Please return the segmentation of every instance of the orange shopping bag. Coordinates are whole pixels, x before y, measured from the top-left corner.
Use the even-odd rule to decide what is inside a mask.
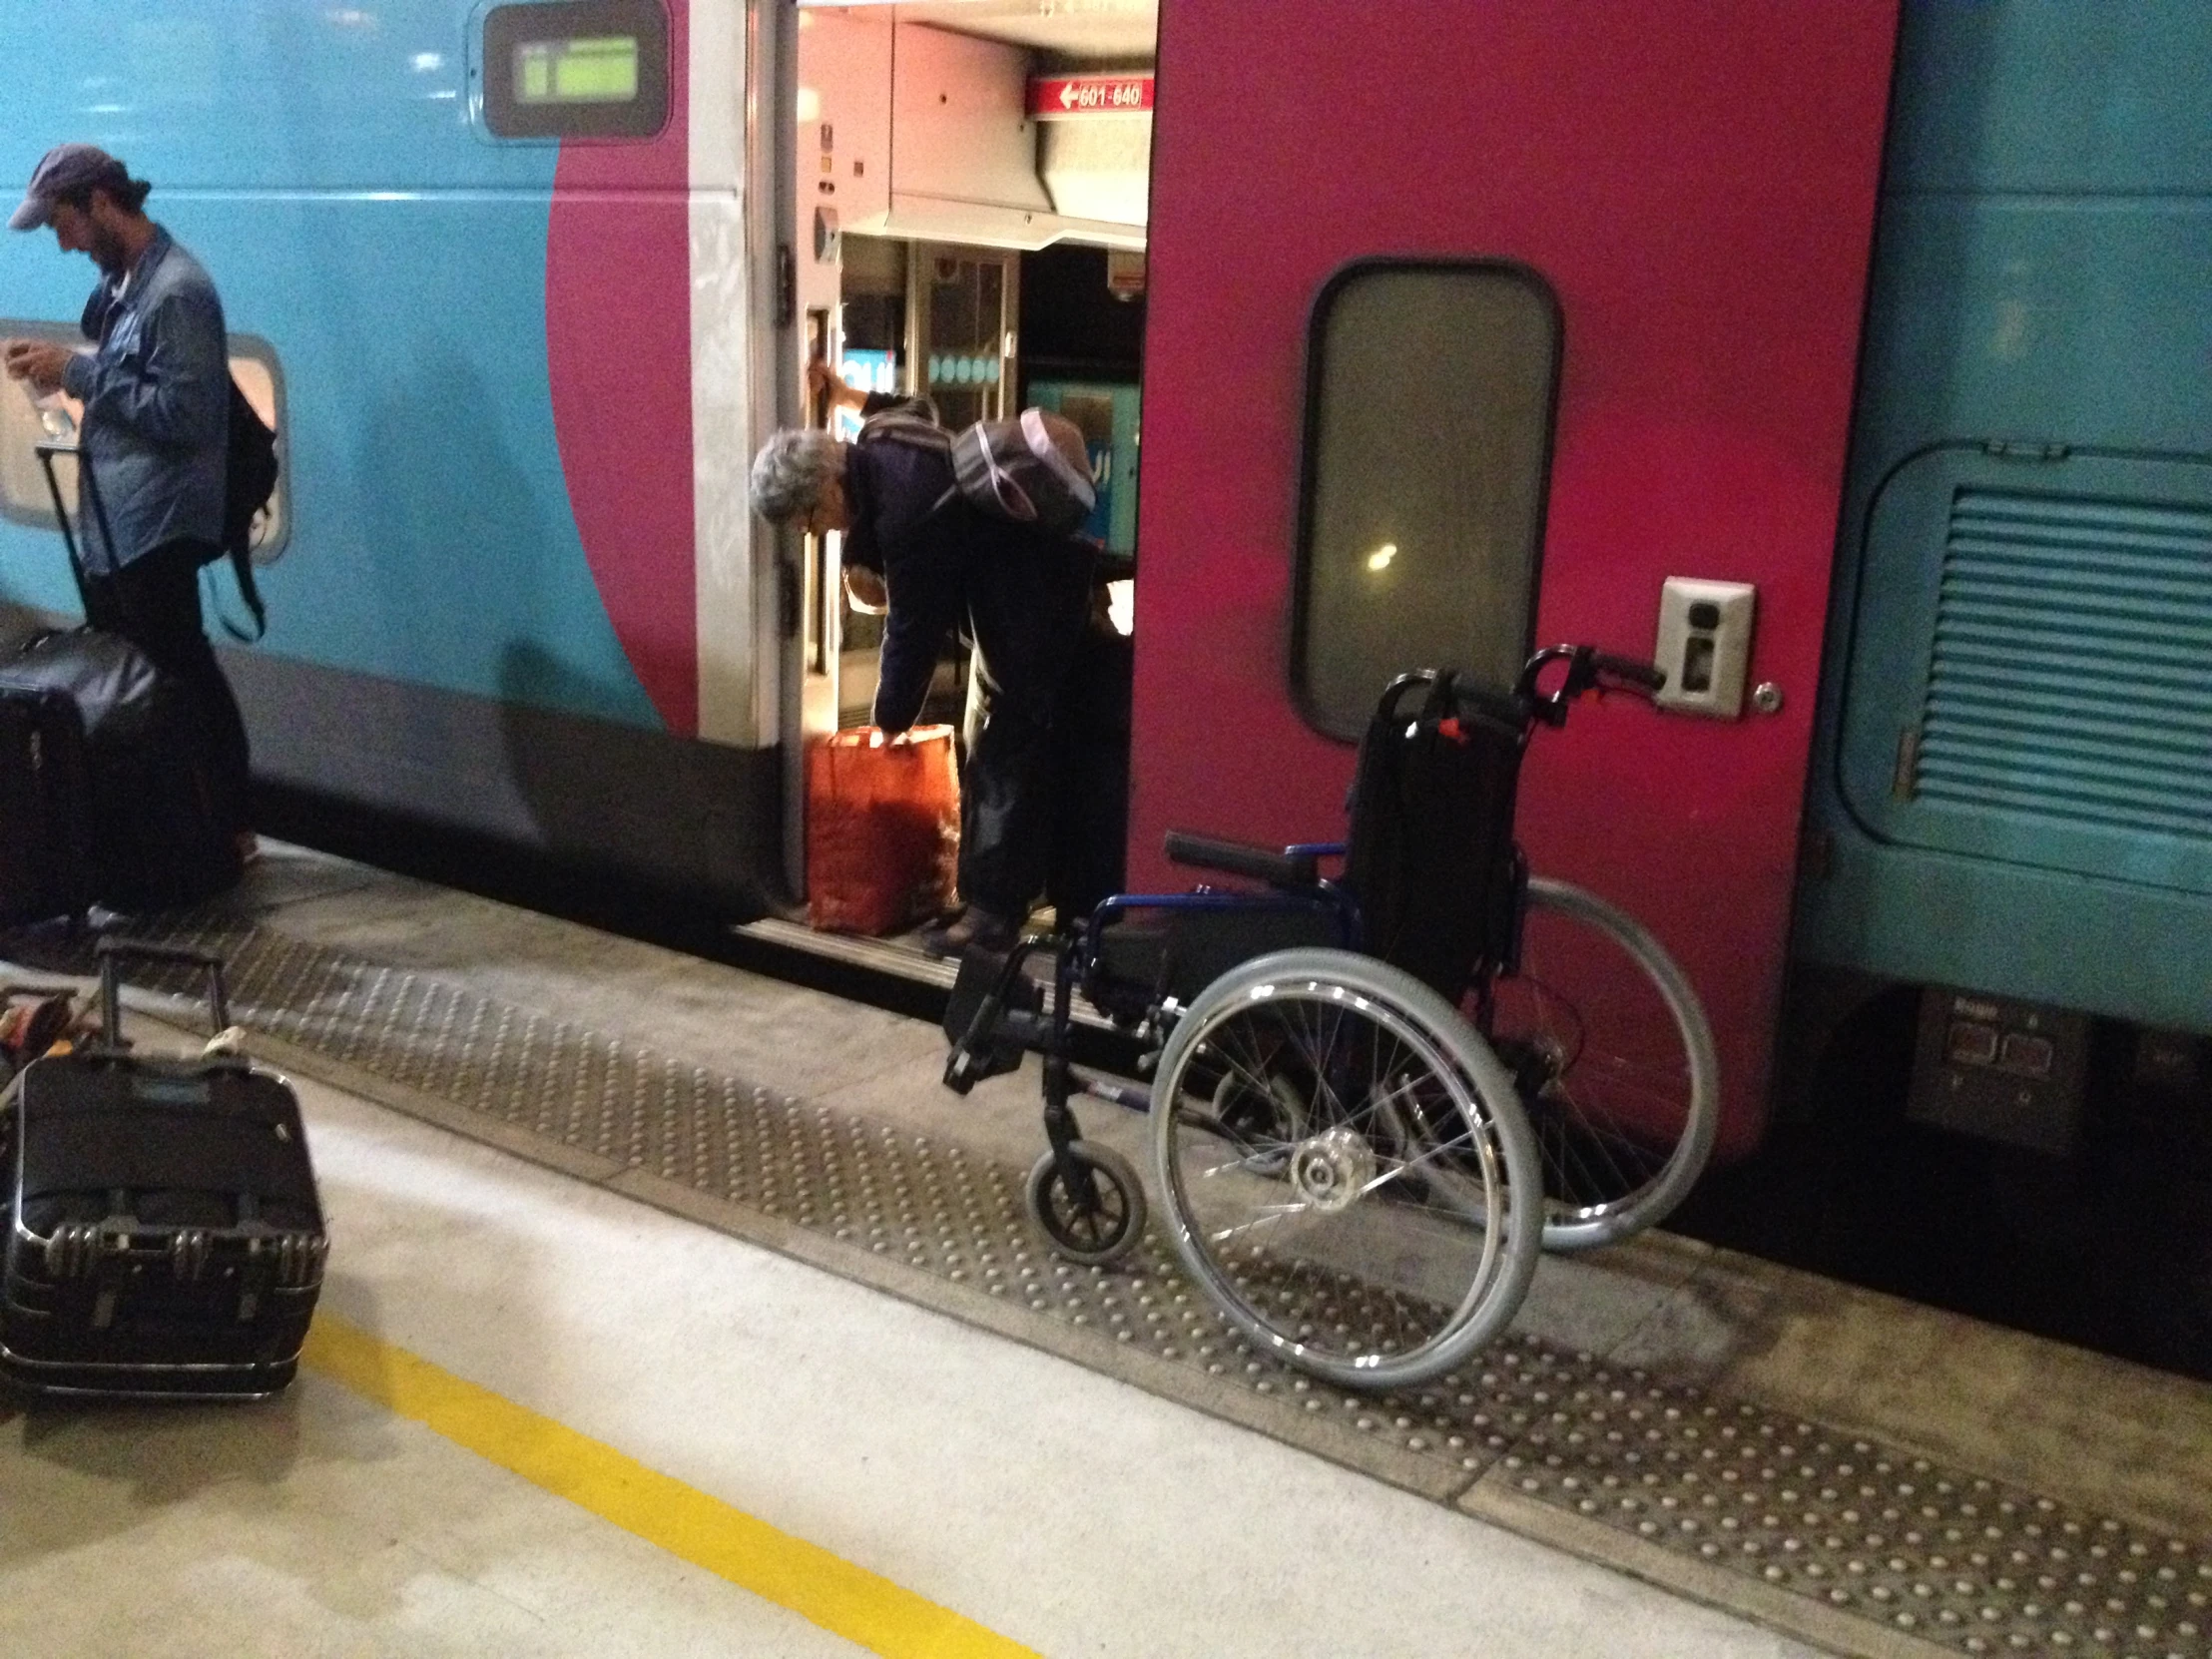
[[[816,929],[880,935],[925,921],[951,905],[958,847],[958,788],[951,726],[916,727],[894,744],[874,727],[841,732],[816,743],[807,756],[807,869],[811,923]]]

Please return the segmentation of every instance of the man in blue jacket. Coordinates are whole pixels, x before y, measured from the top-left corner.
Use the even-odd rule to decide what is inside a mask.
[[[219,814],[250,856],[248,740],[238,705],[204,632],[198,570],[218,553],[224,530],[230,379],[226,318],[215,286],[201,264],[142,211],[150,186],[97,146],[64,143],[42,159],[8,225],[15,232],[51,226],[62,253],[86,253],[102,275],[82,318],[91,353],[47,341],[9,340],[5,348],[5,372],[43,393],[65,389],[85,407],[81,443],[102,510],[81,515],[87,619],[93,626],[123,635],[182,686],[199,711]]]
[[[814,533],[841,531],[848,581],[869,586],[888,608],[872,722],[890,734],[902,733],[917,720],[944,643],[957,629],[973,644],[975,696],[961,781],[960,890],[967,907],[949,925],[924,931],[922,944],[935,954],[1010,947],[1045,884],[1052,839],[1052,729],[1056,700],[1089,613],[1094,549],[1086,543],[979,513],[957,494],[945,449],[884,438],[841,445],[820,430],[776,432],[762,448],[752,472],[754,506],[764,517]],[[815,364],[810,375],[834,405],[877,415],[899,400],[850,388],[824,366]]]

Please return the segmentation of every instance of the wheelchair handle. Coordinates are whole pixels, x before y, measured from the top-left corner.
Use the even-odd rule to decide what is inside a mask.
[[[1170,830],[1165,838],[1165,855],[1173,862],[1191,867],[1246,876],[1277,887],[1306,888],[1317,884],[1319,847],[1300,846],[1280,851],[1258,846]]]
[[[1655,664],[1600,651],[1589,645],[1559,645],[1541,650],[1529,659],[1516,684],[1514,697],[1533,720],[1555,727],[1564,726],[1569,706],[1586,693],[1619,690],[1650,698],[1667,684],[1666,673]],[[1564,662],[1566,669],[1553,691],[1540,691],[1538,682],[1551,664]]]
[[[1654,663],[1593,651],[1590,656],[1591,667],[1601,680],[1612,680],[1625,683],[1625,688],[1653,695],[1664,689],[1667,683],[1667,674]]]

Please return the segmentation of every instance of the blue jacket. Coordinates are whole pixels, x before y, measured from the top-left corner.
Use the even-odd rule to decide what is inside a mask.
[[[82,442],[114,546],[110,547],[96,511],[81,514],[86,569],[103,576],[169,542],[186,538],[218,544],[223,532],[229,409],[228,338],[220,297],[202,265],[160,228],[125,278],[105,277],[86,305],[83,328],[98,350],[73,357],[64,375],[65,387],[86,406]]]

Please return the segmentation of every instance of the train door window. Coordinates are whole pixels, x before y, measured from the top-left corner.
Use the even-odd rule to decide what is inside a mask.
[[[0,518],[44,529],[58,529],[53,496],[35,449],[38,442],[64,438],[73,442],[84,412],[75,398],[62,396],[62,411],[39,411],[18,381],[0,385]],[[284,464],[283,380],[274,348],[258,337],[233,333],[230,338],[232,375],[255,409],[278,434],[279,478],[270,504],[256,519],[252,549],[257,563],[269,563],[281,553],[289,536],[288,469]],[[74,325],[0,318],[0,336],[40,338],[72,346],[83,345],[82,336]],[[78,478],[75,460],[62,457],[54,470],[64,509],[74,517],[78,509]]]
[[[1292,676],[1295,694],[1309,723],[1331,736],[1357,740],[1383,686],[1397,673],[1424,667],[1460,669],[1509,686],[1531,645],[1561,344],[1561,312],[1548,282],[1527,268],[1498,262],[1374,262],[1356,263],[1331,279],[1317,300],[1311,325]]]
[[[492,6],[484,14],[476,73],[477,107],[484,126],[494,137],[512,139],[652,139],[664,129],[669,109],[669,19],[662,0],[528,0]]]
[[[933,400],[944,423],[953,428],[1005,414],[1012,326],[1018,307],[1018,262],[1013,255],[989,251],[915,244],[912,249],[913,271],[908,283],[909,331],[916,362],[918,389]]]

